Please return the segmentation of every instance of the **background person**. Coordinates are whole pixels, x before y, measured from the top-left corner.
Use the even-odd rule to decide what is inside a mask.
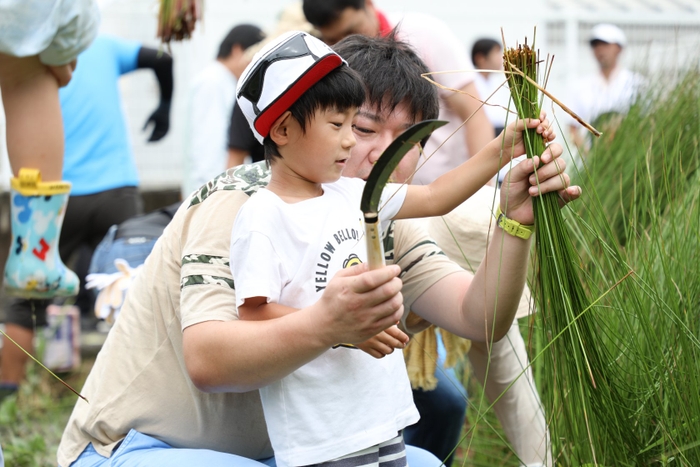
[[[494,128],[496,137],[504,129],[507,119],[511,121],[517,116],[513,112],[508,119],[508,104],[510,100],[510,95],[503,70],[503,53],[501,43],[489,38],[480,38],[473,43],[471,50],[471,58],[477,70],[485,70],[475,73],[474,81],[479,94],[484,100],[488,99],[484,109]]]
[[[188,132],[189,136],[186,163],[187,168],[182,193],[186,196],[229,167],[239,165],[244,162],[235,155],[230,156],[227,150],[227,138],[234,101],[237,80],[251,59],[245,54],[247,48],[261,41],[264,37],[264,33],[259,27],[249,24],[241,24],[232,28],[220,44],[216,59],[194,78],[190,90],[190,104],[188,116]]]
[[[138,175],[122,106],[118,82],[121,76],[139,69],[152,69],[160,86],[160,102],[145,124],[154,126],[148,141],[158,141],[168,133],[173,83],[171,57],[165,52],[143,46],[137,42],[101,34],[80,57],[81,67],[76,69],[71,83],[60,91],[60,100],[65,128],[65,161],[62,178],[71,182],[73,187],[65,215],[65,227],[60,236],[59,247],[62,256],[68,258],[83,247],[87,248],[90,254],[103,238],[110,227],[142,212],[143,206],[138,187]],[[35,328],[45,326],[47,301],[14,300],[6,312],[6,333],[28,351],[32,351]],[[23,379],[28,356],[14,345],[4,345],[0,351],[0,388],[12,393]],[[92,307],[90,295],[83,291],[77,302],[87,314]],[[87,271],[79,271],[82,282]]]
[[[503,52],[501,43],[489,38],[483,38],[478,40],[472,45],[471,54],[472,61],[478,70],[485,70],[476,73],[475,78],[476,87],[482,99],[488,100],[484,108],[489,119],[495,130],[496,136],[500,133],[508,121],[518,118],[513,104],[509,108],[510,94],[503,68]],[[499,185],[508,170],[514,165],[523,160],[527,156],[522,156],[512,160],[510,164],[499,171],[498,179]]]
[[[461,42],[446,24],[434,17],[418,13],[406,13],[402,15],[386,15],[375,6],[373,0],[304,0],[303,7],[306,19],[317,28],[326,42],[332,44],[351,34],[359,34],[374,37],[387,34],[396,27],[398,38],[412,45],[431,72],[461,70],[465,72],[432,75],[431,78],[442,85],[462,92],[439,89],[440,107],[439,118],[450,123],[436,130],[426,145],[425,154],[433,156],[421,161],[420,168],[413,179],[413,184],[428,184],[447,171],[456,167],[485,146],[493,137],[493,129],[482,107],[474,81],[473,66]],[[439,151],[433,154],[439,145],[442,145]],[[456,136],[448,137],[456,131]],[[458,128],[465,122],[463,129]]]
[[[78,291],[78,280],[75,274],[63,265],[57,247],[70,185],[61,181],[63,160],[63,128],[57,90],[69,82],[76,65],[76,58],[92,41],[97,33],[99,14],[97,6],[92,0],[56,0],[48,2],[39,0],[1,0],[0,6],[0,87],[6,119],[8,154],[14,177],[11,181],[11,250],[5,266],[3,286],[10,295],[33,298],[75,295]],[[24,174],[20,174],[22,169],[28,169]]]
[[[627,111],[638,95],[645,82],[642,76],[622,66],[620,59],[623,50],[627,43],[626,35],[619,27],[612,24],[602,23],[593,27],[590,32],[590,46],[598,65],[597,73],[585,76],[576,83],[570,94],[571,99],[570,108],[585,121],[594,125],[604,116],[606,121],[601,123],[608,125],[608,132],[616,127],[620,119]],[[574,143],[579,147],[584,147],[586,130],[577,122],[571,120],[570,129]]]

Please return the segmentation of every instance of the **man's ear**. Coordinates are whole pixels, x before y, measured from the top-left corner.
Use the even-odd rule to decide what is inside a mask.
[[[270,129],[269,136],[279,148],[289,143],[291,131],[290,124],[293,118],[290,111],[285,111],[273,124]]]

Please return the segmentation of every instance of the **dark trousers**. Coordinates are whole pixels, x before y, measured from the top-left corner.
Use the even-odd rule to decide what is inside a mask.
[[[121,187],[89,195],[70,196],[68,202],[59,241],[59,252],[63,262],[68,262],[73,255],[78,255],[74,270],[80,279],[80,292],[74,303],[81,308],[81,312],[91,314],[94,301],[93,296],[84,289],[85,279],[93,251],[106,234],[110,227],[143,212],[143,202],[137,187]],[[29,329],[46,324],[46,308],[51,302],[47,300],[36,300],[16,299],[11,302],[6,314],[6,321]]]
[[[453,461],[455,448],[459,442],[467,405],[467,398],[466,393],[460,383],[450,374],[445,372],[442,368],[438,368],[435,374],[438,380],[438,386],[433,391],[413,390],[414,402],[420,414],[420,421],[404,430],[404,439],[407,444],[427,450],[444,462],[445,466],[449,467]]]

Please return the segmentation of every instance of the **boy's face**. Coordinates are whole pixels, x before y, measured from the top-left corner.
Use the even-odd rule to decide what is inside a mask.
[[[350,151],[357,143],[352,129],[353,121],[357,113],[357,108],[352,108],[342,112],[335,110],[316,110],[313,116],[306,125],[305,131],[301,131],[301,125],[294,119],[290,118],[290,135],[289,148],[293,148],[293,153],[287,150],[283,155],[282,162],[304,179],[317,183],[328,183],[336,181],[340,178],[350,158]]]
[[[352,156],[343,175],[349,177],[355,177],[367,179],[372,168],[381,154],[390,144],[398,136],[417,121],[411,114],[406,105],[401,103],[392,112],[384,111],[380,112],[376,108],[366,105],[361,107],[355,119],[355,126],[354,130],[357,142],[352,151]],[[405,155],[392,175],[391,180],[398,183],[410,182],[419,160],[420,154],[418,147],[414,147]]]

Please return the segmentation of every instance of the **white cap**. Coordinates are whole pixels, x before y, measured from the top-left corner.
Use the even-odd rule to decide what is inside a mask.
[[[300,96],[334,69],[346,62],[326,44],[306,32],[292,31],[282,35],[270,42],[255,55],[240,77],[237,88],[237,101],[257,140],[262,143],[274,122],[298,100]]]
[[[590,41],[601,41],[607,43],[616,44],[623,48],[626,44],[626,37],[623,31],[618,27],[612,24],[603,23],[595,26],[591,29]]]

